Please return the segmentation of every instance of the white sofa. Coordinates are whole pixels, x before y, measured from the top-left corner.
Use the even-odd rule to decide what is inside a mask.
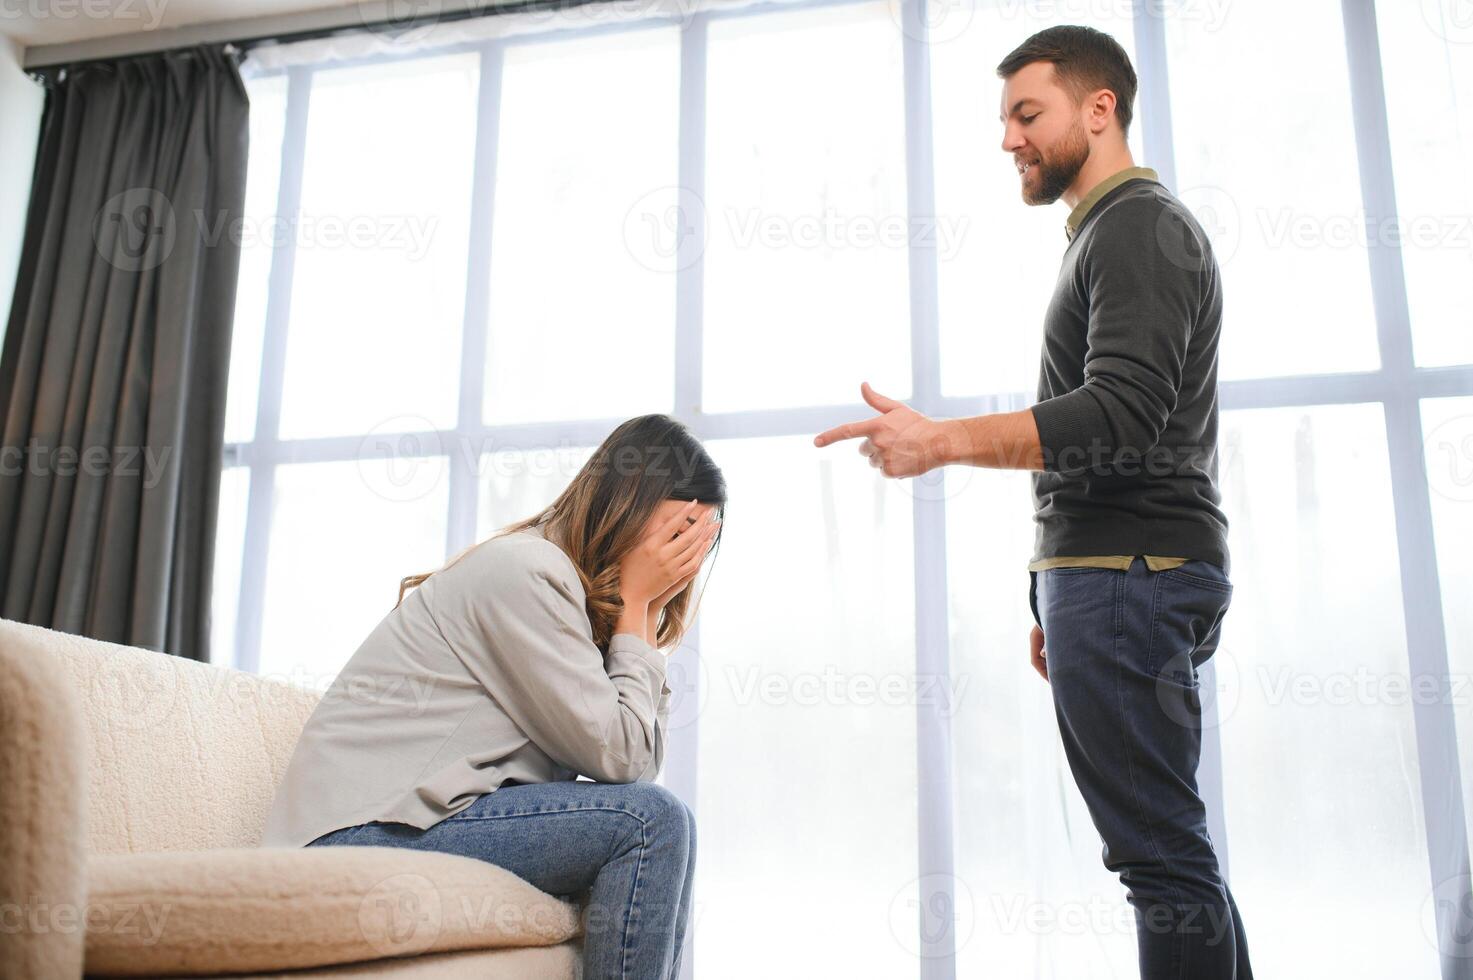
[[[0,619],[0,976],[28,980],[98,976],[172,976],[482,978],[554,980],[578,977],[581,934],[577,907],[547,895],[503,869],[471,858],[405,849],[365,847],[259,848],[265,814],[299,735],[320,694],[241,672]]]

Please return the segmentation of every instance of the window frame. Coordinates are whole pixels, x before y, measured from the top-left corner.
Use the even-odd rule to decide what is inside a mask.
[[[1469,858],[1447,646],[1420,415],[1422,399],[1473,395],[1473,366],[1417,367],[1400,245],[1373,243],[1367,250],[1380,360],[1377,370],[1223,381],[1218,385],[1221,410],[1377,402],[1386,421],[1409,672],[1438,679],[1440,697],[1416,699],[1413,707],[1432,886],[1467,873]],[[678,185],[701,202],[705,188],[705,93],[707,30],[711,21],[863,1],[811,0],[803,3],[761,2],[743,8],[671,15],[332,62],[334,68],[478,50],[480,71],[457,421],[454,431],[406,433],[400,444],[531,450],[560,445],[597,445],[622,418],[508,425],[487,425],[482,419],[501,80],[505,50],[517,44],[555,44],[597,33],[636,31],[681,24]],[[249,486],[232,666],[258,671],[275,472],[279,465],[356,459],[367,435],[290,440],[278,438],[296,243],[289,235],[272,248],[253,439],[225,444],[225,468],[246,467]],[[862,403],[717,413],[702,412],[704,256],[675,271],[674,405],[666,409],[703,440],[811,434],[866,413]],[[932,889],[918,905],[921,980],[953,980],[956,972],[953,930],[925,928],[919,918],[933,901],[950,902],[954,860],[952,723],[939,704],[916,706],[918,769],[918,873]],[[1370,221],[1397,213],[1376,15],[1372,0],[1341,0],[1363,207]],[[1028,391],[952,397],[942,393],[936,244],[911,235],[908,256],[912,407],[929,416],[954,417],[1024,409],[1034,400]],[[935,214],[930,65],[925,0],[898,0],[903,54],[907,218],[913,223]],[[945,494],[917,494],[913,504],[916,672],[950,674]],[[1168,187],[1176,187],[1165,27],[1157,5],[1135,2],[1133,24],[1144,156]],[[276,200],[279,219],[293,222],[299,214],[313,65],[261,71],[260,76],[286,74],[286,119]],[[447,556],[474,542],[477,529],[477,458],[450,451]],[[1205,718],[1199,782],[1226,877],[1230,840],[1224,820],[1220,733],[1213,698]],[[669,744],[664,783],[695,806],[699,725],[692,703]],[[1444,977],[1455,974],[1452,908],[1437,907]],[[697,684],[698,659],[677,653],[687,684]],[[683,232],[704,236],[705,215],[693,213]],[[1201,671],[1202,686],[1216,686],[1212,660]],[[698,623],[685,644],[699,646]],[[683,975],[692,976],[693,957],[686,955]]]

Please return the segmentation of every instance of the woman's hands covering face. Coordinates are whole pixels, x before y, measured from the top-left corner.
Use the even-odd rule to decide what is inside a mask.
[[[699,571],[721,522],[712,519],[716,506],[695,501],[665,501],[657,509],[642,539],[621,561],[620,592],[626,604],[648,604],[662,607],[692,580]]]

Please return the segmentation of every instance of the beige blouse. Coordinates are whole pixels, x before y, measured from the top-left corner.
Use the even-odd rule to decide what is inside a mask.
[[[371,821],[402,822],[425,830],[508,781],[544,782],[585,777],[605,783],[655,780],[663,763],[670,694],[664,684],[667,658],[641,637],[628,633],[614,634],[604,655],[594,643],[583,590],[571,559],[537,527],[486,541],[448,568],[431,575],[381,621],[348,661],[308,720],[267,817],[261,846],[301,847],[330,831]]]

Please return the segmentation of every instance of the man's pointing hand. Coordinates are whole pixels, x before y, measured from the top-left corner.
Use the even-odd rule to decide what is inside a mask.
[[[838,441],[863,438],[858,451],[886,476],[898,478],[919,476],[949,461],[950,442],[943,423],[929,418],[913,410],[901,402],[881,395],[864,382],[861,386],[861,393],[866,403],[882,414],[866,420],[846,423],[815,436],[814,446],[822,447]]]

